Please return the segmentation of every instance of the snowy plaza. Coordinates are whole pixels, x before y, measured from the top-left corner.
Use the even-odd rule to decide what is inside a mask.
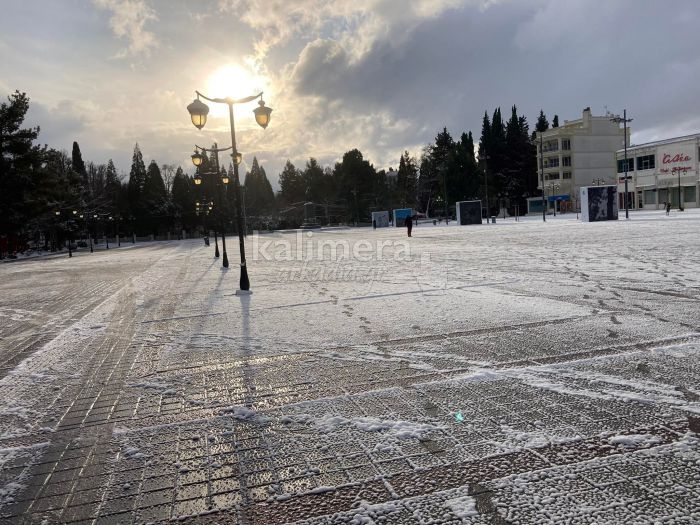
[[[340,524],[700,524],[700,210],[682,212],[634,212],[629,220],[581,224],[574,214],[470,226],[419,224],[408,239],[404,228],[361,228],[262,234],[246,238],[252,296],[238,296],[238,239],[228,238],[229,270],[200,239],[153,243],[14,262],[0,265],[0,523],[146,523],[178,519],[188,523],[335,525]]]

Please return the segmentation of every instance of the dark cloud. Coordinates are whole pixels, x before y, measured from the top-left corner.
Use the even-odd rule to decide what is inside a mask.
[[[629,110],[635,142],[700,131],[696,92],[700,81],[700,11],[695,0],[676,0],[672,5],[650,0],[617,0],[609,3],[586,0],[415,0],[300,0],[291,4],[282,0],[246,0],[198,5],[179,0],[164,7],[157,3],[138,1],[154,15],[146,29],[159,44],[137,60],[143,65],[133,70],[124,60],[109,60],[124,42],[114,41],[109,13],[131,15],[116,8],[124,2],[98,0],[112,10],[60,6],[53,9],[12,5],[6,14],[15,22],[0,39],[0,56],[8,65],[0,74],[0,86],[8,92],[18,86],[28,91],[33,101],[28,121],[42,126],[41,141],[58,148],[68,148],[77,139],[91,161],[103,162],[112,156],[121,171],[128,171],[134,142],[138,141],[148,158],[187,165],[193,143],[227,142],[226,122],[213,120],[202,133],[191,127],[184,109],[196,89],[205,89],[208,75],[227,62],[240,64],[246,55],[256,54],[258,73],[268,78],[264,97],[275,110],[268,130],[254,129],[249,113],[241,107],[238,144],[247,156],[265,159],[268,174],[274,179],[288,157],[300,167],[310,155],[330,165],[351,148],[359,148],[376,167],[396,166],[400,152],[407,149],[416,156],[444,125],[456,136],[470,129],[479,137],[483,112],[501,106],[506,114],[513,103],[532,123],[540,109],[563,120],[579,118],[583,107],[590,106],[596,114]],[[77,20],[86,29],[51,22],[59,16]],[[18,42],[23,43],[21,56],[14,51]]]
[[[659,2],[631,1],[593,3],[582,0],[551,0],[546,2],[497,4],[483,11],[469,7],[447,11],[443,16],[420,23],[411,34],[387,34],[376,40],[368,52],[356,59],[342,43],[328,39],[309,42],[294,67],[292,78],[297,94],[338,102],[346,110],[360,116],[386,109],[395,119],[409,119],[416,134],[413,143],[428,140],[445,124],[456,134],[469,128],[478,133],[484,109],[515,104],[533,121],[540,108],[563,119],[579,118],[582,107],[590,106],[599,114],[607,107],[616,112],[625,107],[636,116],[634,127],[638,131],[689,120],[696,95],[692,87],[700,82],[699,33],[700,13],[694,1],[675,2],[672,10]]]

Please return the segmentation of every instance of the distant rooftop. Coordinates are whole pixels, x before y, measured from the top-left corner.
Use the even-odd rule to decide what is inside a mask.
[[[638,144],[632,144],[628,146],[627,150],[634,148],[634,149],[655,146],[659,146],[668,144],[672,144],[678,142],[700,138],[700,133],[693,134],[677,137],[644,143]],[[624,148],[617,151],[620,152],[624,152]]]

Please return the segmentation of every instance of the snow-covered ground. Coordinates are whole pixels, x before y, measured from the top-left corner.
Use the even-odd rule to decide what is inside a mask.
[[[305,524],[700,523],[700,258],[700,211],[632,213],[630,221],[582,224],[574,214],[504,220],[472,227],[419,224],[409,240],[403,228],[283,232],[247,237],[247,250],[252,296],[235,296],[239,276],[237,238],[227,238],[231,268],[226,270],[201,241],[151,243],[124,250],[22,261],[0,267],[0,522],[147,522],[180,518],[199,523]]]

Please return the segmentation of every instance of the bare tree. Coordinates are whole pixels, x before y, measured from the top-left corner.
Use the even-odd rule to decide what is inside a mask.
[[[176,166],[173,164],[163,164],[161,168],[161,173],[167,192],[171,193],[172,183],[176,169]]]

